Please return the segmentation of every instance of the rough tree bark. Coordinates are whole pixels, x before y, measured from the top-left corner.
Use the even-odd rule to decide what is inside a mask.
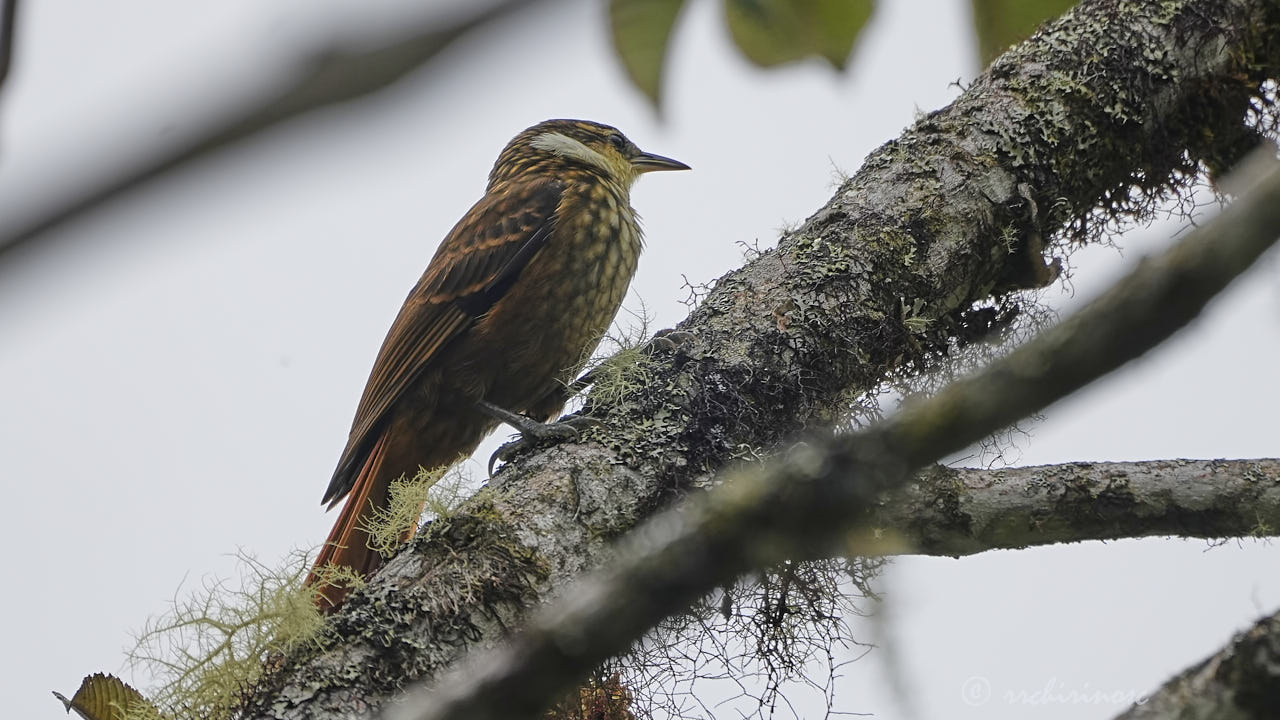
[[[1278,8],[1266,0],[1170,0],[1158,3],[1097,0],[1086,3],[994,63],[954,104],[923,118],[899,138],[877,150],[822,210],[741,269],[722,277],[682,326],[694,339],[630,369],[642,382],[608,403],[593,402],[589,411],[604,423],[590,438],[521,456],[456,516],[430,527],[348,603],[334,622],[340,641],[324,653],[291,659],[249,705],[257,717],[332,718],[368,715],[411,679],[432,677],[470,649],[491,647],[558,586],[609,557],[608,541],[736,459],[759,456],[802,429],[838,423],[852,400],[888,377],[930,364],[957,345],[1001,326],[1019,308],[1013,291],[1052,279],[1041,252],[1052,241],[1095,239],[1106,221],[1141,214],[1186,183],[1198,164],[1221,170],[1256,143],[1256,100],[1277,66]]]

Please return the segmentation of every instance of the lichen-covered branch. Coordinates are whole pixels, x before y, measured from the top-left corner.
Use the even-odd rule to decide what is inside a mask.
[[[717,487],[647,521],[620,544],[617,558],[530,619],[522,631],[499,651],[477,655],[433,685],[423,685],[381,715],[396,720],[486,720],[535,718],[560,691],[607,658],[626,649],[663,618],[681,611],[700,597],[748,572],[773,567],[785,561],[821,558],[835,552],[859,551],[858,538],[865,533],[868,512],[886,495],[894,495],[924,466],[1064,397],[1153,348],[1196,317],[1211,298],[1276,242],[1280,223],[1280,165],[1269,148],[1258,154],[1267,167],[1264,176],[1226,211],[1159,257],[1143,263],[1077,314],[974,375],[951,384],[931,398],[908,405],[889,418],[862,431],[841,436],[815,436],[774,460],[728,473]]]
[[[866,524],[871,531],[858,540],[860,553],[900,553],[959,556],[997,549],[1016,549],[1056,543],[1156,536],[1211,538],[1280,535],[1280,460],[1192,460],[1176,459],[1139,462],[1079,463],[989,470],[934,467],[918,475],[902,495],[876,509]]]
[[[1226,647],[1165,683],[1159,690],[1117,717],[1116,720],[1163,720],[1170,717],[1185,720],[1273,720],[1280,705],[1280,613],[1260,619],[1250,628],[1236,635]]]
[[[324,654],[290,659],[248,705],[256,717],[325,718],[366,716],[415,678],[430,679],[467,652],[495,646],[555,589],[612,556],[608,541],[738,459],[759,457],[806,428],[826,427],[843,418],[851,399],[987,330],[1017,305],[1007,293],[1051,276],[1039,251],[1061,239],[1089,239],[1095,225],[1151,210],[1137,201],[1182,189],[1198,159],[1216,167],[1238,156],[1259,119],[1264,84],[1275,75],[1279,8],[1265,0],[1168,0],[1158,3],[1090,0],[994,64],[952,105],[929,116],[872,155],[826,206],[772,249],[724,278],[680,327],[695,339],[634,366],[632,388],[609,402],[588,403],[603,425],[591,437],[521,456],[459,514],[431,526],[352,598],[334,621],[339,642]],[[971,437],[974,427],[961,406],[938,422],[949,428],[947,448],[913,447],[902,452],[914,465]],[[1008,423],[1070,387],[1018,387],[1024,394],[1008,409]],[[1155,323],[1132,334],[1135,349],[1163,327]],[[1072,357],[1074,383],[1092,359]],[[1173,312],[1192,300],[1178,296],[1167,309]]]

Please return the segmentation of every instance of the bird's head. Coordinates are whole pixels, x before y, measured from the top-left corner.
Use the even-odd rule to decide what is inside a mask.
[[[510,141],[499,157],[490,175],[489,188],[501,182],[529,174],[583,170],[595,173],[627,190],[642,173],[661,170],[687,170],[689,166],[673,159],[642,151],[619,131],[611,126],[580,120],[557,119],[545,121],[526,129]]]

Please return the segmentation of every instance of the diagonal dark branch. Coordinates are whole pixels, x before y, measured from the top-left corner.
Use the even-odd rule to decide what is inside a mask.
[[[1075,315],[975,375],[949,385],[932,398],[912,404],[868,430],[840,437],[816,437],[793,448],[780,460],[727,475],[714,491],[655,517],[627,537],[611,567],[583,581],[534,618],[506,648],[469,659],[431,688],[418,687],[405,702],[389,706],[383,716],[397,720],[475,720],[533,718],[592,668],[623,651],[666,616],[679,613],[698,598],[752,570],[771,567],[783,561],[824,557],[837,550],[861,552],[849,533],[864,527],[869,513],[886,493],[903,489],[915,471],[1061,399],[1150,350],[1195,318],[1207,303],[1275,242],[1280,224],[1280,165],[1269,148],[1245,172],[1258,173],[1264,161],[1266,172],[1231,207],[1158,258],[1148,260]]]
[[[56,207],[17,226],[4,226],[0,231],[0,262],[8,250],[33,239],[156,178],[304,114],[371,94],[392,84],[426,64],[456,40],[497,19],[533,4],[536,0],[503,0],[495,3],[476,3],[480,8],[447,24],[421,28],[409,37],[372,50],[355,52],[338,43],[313,51],[305,62],[300,63],[298,72],[273,95],[222,120],[156,156],[142,159],[117,175],[60,202]]]
[[[5,83],[11,70],[13,57],[16,32],[15,28],[18,0],[0,0],[0,42],[0,88]]]

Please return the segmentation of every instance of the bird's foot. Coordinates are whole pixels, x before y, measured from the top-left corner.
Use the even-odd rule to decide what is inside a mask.
[[[521,434],[518,438],[499,447],[490,458],[488,464],[488,475],[492,478],[494,464],[500,460],[505,463],[509,458],[522,451],[550,441],[567,440],[578,440],[581,430],[599,425],[599,420],[585,416],[574,416],[560,421],[543,423],[482,400],[476,404],[480,411],[515,428]]]

